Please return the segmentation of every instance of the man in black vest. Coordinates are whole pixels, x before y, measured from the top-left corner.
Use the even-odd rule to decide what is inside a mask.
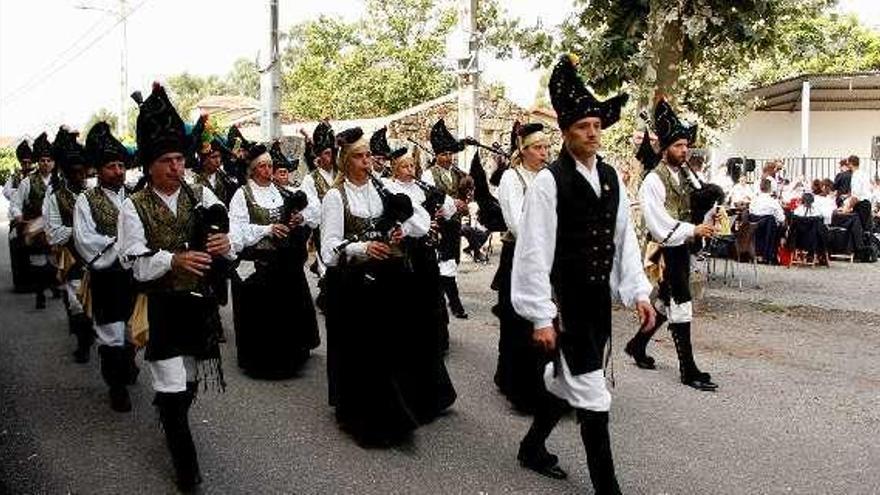
[[[563,137],[564,146],[557,160],[537,175],[526,197],[514,258],[512,277],[512,302],[516,312],[534,324],[533,341],[554,358],[545,369],[544,377],[547,393],[536,407],[533,424],[521,443],[518,458],[523,466],[547,476],[560,479],[568,476],[558,465],[558,458],[546,451],[544,442],[562,416],[572,407],[576,410],[595,494],[620,494],[614,470],[608,426],[611,397],[606,385],[604,366],[610,345],[612,297],[618,297],[627,307],[635,307],[642,322],[651,326],[655,315],[649,303],[650,285],[642,269],[639,246],[629,215],[629,203],[622,181],[615,170],[596,154],[601,144],[601,131],[618,121],[627,94],[599,102],[587,89],[577,74],[573,56],[563,56],[555,66],[549,84],[551,99]]]

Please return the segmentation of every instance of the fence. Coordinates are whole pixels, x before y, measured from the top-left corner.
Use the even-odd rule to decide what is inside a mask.
[[[755,171],[746,174],[750,182],[761,176],[763,166],[770,161],[779,160],[783,163],[786,177],[792,179],[803,177],[808,180],[829,178],[833,179],[839,171],[839,163],[842,157],[788,157],[779,159],[761,158],[755,158]],[[880,167],[877,160],[872,160],[868,157],[859,157],[861,168],[870,172],[872,180],[880,175]]]

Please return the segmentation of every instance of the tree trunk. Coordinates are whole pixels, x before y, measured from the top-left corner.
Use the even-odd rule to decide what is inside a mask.
[[[654,104],[662,97],[672,99],[680,74],[684,43],[684,32],[682,28],[681,13],[682,9],[681,0],[671,5],[667,0],[651,0],[651,25],[653,56],[652,61],[652,66],[655,76],[653,96]],[[665,20],[666,16],[673,11],[678,11],[679,17],[669,21]]]

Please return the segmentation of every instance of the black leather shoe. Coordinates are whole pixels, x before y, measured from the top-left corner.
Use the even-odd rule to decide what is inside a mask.
[[[88,348],[83,349],[79,348],[73,352],[74,361],[78,364],[85,364],[89,362],[90,358],[90,352]]]
[[[713,382],[709,380],[703,380],[702,377],[696,376],[691,378],[687,378],[683,377],[681,381],[686,385],[701,391],[715,391],[719,386]]]
[[[653,358],[638,350],[634,341],[630,340],[624,348],[625,353],[632,357],[637,367],[644,369],[652,370],[656,369],[656,364]]]
[[[128,391],[124,386],[117,386],[110,389],[110,394],[111,409],[117,412],[127,412],[131,411],[132,407]]]
[[[46,296],[42,292],[38,292],[36,295],[36,299],[35,306],[36,309],[45,309],[46,307]]]
[[[552,460],[548,459],[536,458],[529,455],[525,455],[521,452],[518,458],[520,465],[537,473],[550,478],[560,480],[567,478],[567,472],[562,469],[556,462],[547,462]]]

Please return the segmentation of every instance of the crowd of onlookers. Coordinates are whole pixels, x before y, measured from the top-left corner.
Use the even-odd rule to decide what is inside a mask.
[[[840,161],[839,170],[834,178],[816,178],[810,181],[803,178],[789,179],[781,161],[768,161],[751,182],[740,166],[729,169],[724,180],[716,181],[726,190],[729,210],[754,225],[758,259],[771,264],[787,264],[793,256],[802,255],[812,262],[827,263],[829,256],[835,254],[850,255],[857,261],[873,261],[877,259],[878,242],[875,230],[880,224],[878,208],[880,204],[880,180],[872,177],[866,167],[861,167],[857,156],[851,156]]]

